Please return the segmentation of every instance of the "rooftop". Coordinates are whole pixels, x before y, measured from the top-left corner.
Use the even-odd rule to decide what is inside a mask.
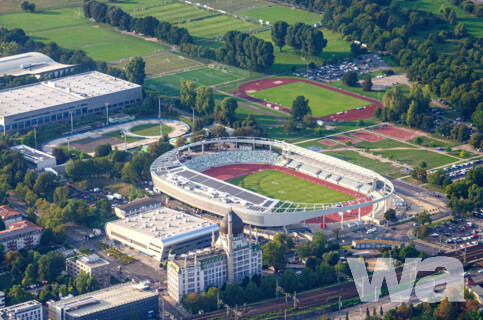
[[[55,157],[36,149],[30,147],[25,145],[17,145],[10,148],[10,149],[18,151],[26,158],[29,160],[36,162],[47,159],[55,159]]]
[[[0,315],[3,314],[10,314],[21,313],[26,312],[30,310],[40,308],[42,307],[41,303],[35,300],[31,300],[26,302],[18,304],[3,308],[0,309]]]
[[[19,54],[17,55],[0,58],[0,76],[7,75],[18,77],[19,76],[33,75],[51,71],[68,67],[70,67],[73,65],[69,65],[58,63],[48,56],[41,53],[35,52],[28,52],[30,53]]]
[[[10,217],[21,215],[21,213],[17,211],[6,205],[2,205],[1,207],[0,205],[0,215],[4,220],[9,218]]]
[[[118,208],[125,211],[129,211],[140,207],[147,206],[159,203],[161,203],[161,199],[158,197],[146,197],[142,198],[138,198],[131,202],[123,205],[118,206]]]
[[[162,240],[183,235],[190,232],[197,232],[201,229],[214,229],[218,232],[218,225],[197,217],[165,207],[133,215],[124,219],[121,219],[107,223],[115,225],[140,233],[145,236],[150,236]]]
[[[157,297],[157,294],[149,289],[149,285],[143,284],[126,283],[109,287],[107,288],[82,295],[55,302],[50,306],[57,308],[64,308],[69,315],[76,316],[81,316],[97,312],[104,309],[108,309],[135,301],[141,300],[155,296]]]
[[[83,264],[88,266],[92,268],[92,267],[96,267],[105,265],[109,265],[109,262],[106,261],[95,254],[90,254],[92,255],[89,255],[78,257],[78,261]]]
[[[141,87],[139,85],[95,71],[70,76],[46,81],[29,85],[17,87],[0,91],[0,115],[7,116],[37,110],[62,104],[84,100],[93,97],[102,96],[108,94],[120,92],[124,90]]]
[[[181,268],[184,268],[186,260],[186,266],[191,267],[195,265],[195,259],[197,265],[202,264],[207,260],[218,259],[226,259],[226,254],[224,250],[216,248],[210,247],[212,248],[206,248],[202,250],[193,251],[186,254],[176,255],[176,257],[171,261]],[[195,258],[196,255],[196,260]]]
[[[21,235],[32,232],[39,231],[43,230],[44,229],[35,224],[29,221],[25,220],[20,222],[12,223],[9,228],[0,232],[0,241],[5,240],[3,239],[10,238],[16,236]]]

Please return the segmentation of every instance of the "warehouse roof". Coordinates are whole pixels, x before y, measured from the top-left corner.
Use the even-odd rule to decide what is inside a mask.
[[[90,98],[123,91],[129,89],[141,87],[139,85],[101,73],[96,71],[92,71],[67,77],[55,79],[29,85],[4,90],[0,91],[0,116],[5,116],[18,114],[41,109],[71,102],[80,101]]]
[[[15,145],[17,146],[12,146],[10,149],[20,152],[27,159],[36,163],[43,160],[48,159],[55,159],[55,157],[36,149],[30,147],[25,145]]]
[[[24,76],[40,74],[60,69],[71,67],[73,65],[69,65],[58,63],[48,56],[37,52],[30,52],[22,54],[0,58],[0,76],[7,75],[18,77],[19,76]]]

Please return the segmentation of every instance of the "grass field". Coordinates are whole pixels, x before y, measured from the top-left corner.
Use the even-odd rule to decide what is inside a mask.
[[[403,176],[401,169],[394,166],[390,163],[380,161],[376,159],[372,159],[361,155],[354,151],[347,150],[349,151],[333,151],[323,152],[326,154],[333,156],[342,160],[347,161],[366,168],[374,171],[385,176],[392,178],[397,178]],[[404,151],[407,153],[409,151]]]
[[[22,28],[32,39],[48,43],[52,41],[65,48],[77,50],[83,50],[93,59],[105,61],[109,61],[157,52],[167,48],[159,44],[141,39],[133,36],[122,34],[105,25],[101,25],[92,23],[83,17],[80,8],[65,8],[63,9],[47,10],[34,13],[19,13],[4,15],[0,15],[0,25],[7,28]]]
[[[226,11],[231,13],[235,12],[240,12],[259,8],[266,7],[269,5],[272,5],[272,3],[260,0],[202,0],[197,0],[196,3],[200,3],[202,5],[208,5],[213,8]]]
[[[146,64],[145,71],[147,75],[158,75],[169,72],[202,66],[203,64],[197,61],[182,56],[167,52],[163,52],[143,57]],[[116,67],[120,68],[124,68],[127,63],[128,63],[128,59],[124,59],[124,60],[115,64]]]
[[[183,25],[195,39],[206,38],[210,39],[219,36],[223,36],[226,32],[235,30],[242,31],[247,31],[245,32],[256,30],[263,28],[261,25],[255,24],[238,19],[232,17],[227,15],[220,15],[197,21],[191,22]]]
[[[180,83],[181,80],[187,80],[196,82],[199,85],[206,85],[210,86],[238,80],[244,78],[242,76],[234,73],[227,73],[207,67],[179,73],[162,77],[151,79],[145,81],[145,87],[155,90],[164,95],[171,96],[179,95]]]
[[[269,197],[285,201],[313,203],[326,203],[339,202],[353,199],[353,197],[342,193],[319,185],[275,170],[265,170],[250,175],[230,180],[227,182]]]
[[[36,0],[32,2],[34,2],[36,6],[36,10],[40,10],[57,8],[70,7],[77,7],[82,5],[83,0]],[[24,1],[14,0],[0,0],[0,14],[9,13],[22,12],[20,4]]]
[[[258,21],[259,20],[268,21],[272,24],[278,20],[282,20],[290,24],[294,24],[298,22],[302,22],[307,24],[311,24],[320,23],[322,16],[316,13],[274,4],[269,7],[267,7],[251,10],[241,13],[241,15],[245,16]]]
[[[385,139],[380,141],[374,142],[366,141],[356,137],[358,139],[362,141],[351,146],[355,147],[360,148],[366,149],[364,148],[375,149],[380,149],[401,148],[416,148],[415,146],[402,142],[391,139]]]
[[[284,107],[291,108],[293,102],[297,96],[302,95],[307,99],[309,99],[309,105],[312,110],[312,114],[317,117],[321,117],[343,111],[348,110],[367,105],[369,104],[369,102],[352,97],[326,89],[308,83],[300,82],[292,83],[272,88],[258,91],[251,94],[254,97],[284,106]]]
[[[321,29],[324,35],[324,38],[328,40],[327,45],[323,50],[320,57],[304,57],[300,55],[293,54],[291,48],[287,46],[283,47],[281,53],[279,48],[274,46],[275,61],[271,69],[274,72],[284,72],[289,70],[294,65],[298,68],[306,68],[309,62],[313,62],[320,65],[324,61],[328,61],[334,58],[339,58],[348,57],[350,54],[350,43],[340,38],[338,34],[325,29]],[[255,34],[255,36],[266,41],[269,41],[273,43],[271,39],[271,31],[264,31]]]
[[[263,114],[254,110],[244,107],[239,105],[237,109],[236,108],[236,113],[235,115],[238,121],[239,120],[244,120],[249,116],[247,115],[252,115],[258,125],[263,126],[267,126],[274,125],[277,123],[277,119],[274,117],[269,115]]]
[[[160,134],[160,125],[158,124],[144,124],[133,127],[130,130],[131,133],[143,136],[159,136]],[[169,134],[172,130],[172,128],[168,126],[164,126],[163,125],[162,130],[163,135],[165,134]]]
[[[160,21],[164,21],[172,23],[178,23],[185,22],[190,20],[209,16],[215,14],[213,13],[199,8],[175,1],[170,4],[147,7],[143,10],[131,11],[130,13],[133,17],[137,17],[152,16],[156,18]],[[159,3],[159,0],[155,2]]]
[[[426,169],[430,169],[448,164],[455,162],[459,160],[453,157],[439,153],[425,150],[412,150],[409,152],[406,150],[387,150],[385,151],[378,151],[373,153],[376,154],[381,155],[386,158],[403,163],[416,167],[420,165],[423,160],[428,165]]]
[[[119,131],[115,131],[107,133],[106,133],[102,136],[105,136],[118,139],[121,141],[119,142],[124,142],[124,137],[125,136],[121,135],[120,129]],[[142,138],[138,138],[134,137],[126,136],[126,143],[130,143],[135,142],[142,140],[145,140]]]

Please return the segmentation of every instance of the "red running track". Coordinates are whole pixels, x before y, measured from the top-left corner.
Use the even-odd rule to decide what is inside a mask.
[[[355,144],[360,142],[362,141],[355,138],[348,136],[336,136],[338,137],[334,137],[333,139],[341,142],[344,143],[347,141],[351,141],[352,144]]]
[[[348,201],[342,204],[343,206],[360,202],[366,202],[371,200],[370,198],[361,193],[341,186],[285,167],[273,165],[257,164],[237,164],[233,165],[228,165],[212,168],[205,171],[202,173],[215,178],[225,181],[248,175],[269,169],[279,171],[293,176],[325,187],[351,196],[357,199]],[[358,218],[358,210],[353,210],[349,212],[344,211],[344,221],[354,220]],[[341,216],[336,213],[325,216],[325,223],[341,222]],[[371,205],[361,208],[361,217],[368,214],[373,210],[372,205]],[[308,223],[323,223],[323,217],[318,217],[305,221]]]
[[[283,106],[272,103],[250,96],[249,93],[280,86],[296,82],[303,82],[324,88],[325,89],[337,92],[370,102],[371,104],[360,110],[355,109],[349,110],[342,114],[334,114],[318,118],[321,119],[331,121],[352,121],[362,119],[367,119],[372,117],[377,106],[383,107],[382,103],[378,100],[366,97],[317,82],[304,79],[286,78],[274,78],[270,79],[261,79],[246,83],[240,86],[237,91],[230,92],[233,94],[254,102],[268,106],[269,103],[272,108],[276,107],[280,110],[290,113],[290,109]]]
[[[382,134],[383,134],[396,139],[405,140],[405,141],[413,139],[419,135],[415,133],[407,130],[392,126],[388,125],[385,126],[373,129],[371,130]]]
[[[385,139],[385,138],[368,132],[362,131],[359,132],[351,134],[352,136],[371,142],[375,142],[380,141]]]

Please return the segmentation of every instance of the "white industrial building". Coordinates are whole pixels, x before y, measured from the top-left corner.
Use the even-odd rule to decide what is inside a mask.
[[[46,125],[101,113],[113,111],[140,104],[142,100],[142,86],[95,71],[92,71],[67,77],[50,80],[0,91],[0,128],[4,133],[30,129],[36,126]]]
[[[21,54],[10,56],[0,58],[0,76],[9,76],[16,77],[33,76],[37,78],[46,77],[58,77],[62,76],[66,73],[75,71],[76,66],[58,63],[48,56],[38,52],[30,52]]]
[[[217,224],[202,219],[185,213],[164,207],[144,212],[111,222],[107,223],[105,227],[106,235],[112,240],[117,241],[142,253],[150,256],[160,261],[168,258],[170,252],[178,254],[210,246],[212,234],[214,232],[218,233],[219,228]]]
[[[56,158],[53,156],[38,150],[25,145],[18,145],[10,148],[10,149],[18,151],[22,154],[27,161],[31,163],[36,167],[37,171],[42,171],[48,168],[52,168],[56,166]]]
[[[35,300],[25,302],[0,309],[0,319],[5,320],[43,320],[43,308],[41,303]]]

